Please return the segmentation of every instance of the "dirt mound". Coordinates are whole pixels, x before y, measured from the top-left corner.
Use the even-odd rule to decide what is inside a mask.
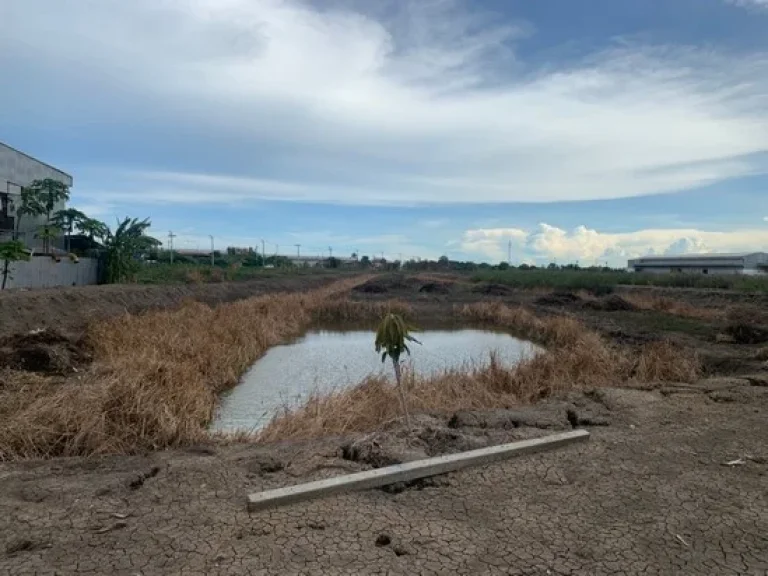
[[[52,329],[40,329],[23,334],[7,337],[0,339],[0,366],[24,371],[55,374],[65,374],[76,371],[77,367],[88,362],[90,358],[82,341],[76,341]]]
[[[363,439],[346,444],[341,447],[341,454],[343,459],[367,465],[375,468],[379,468],[426,458],[427,454],[422,450],[398,444],[395,438],[382,437],[384,438],[367,437]]]
[[[335,274],[319,274],[268,278],[238,282],[229,282],[205,284],[178,284],[156,285],[121,284],[97,286],[69,287],[30,290],[16,289],[0,291],[0,336],[9,336],[45,327],[54,328],[64,334],[82,334],[86,326],[92,321],[128,313],[134,314],[154,309],[178,308],[186,300],[200,301],[211,306],[264,294],[285,291],[308,290],[327,285],[340,278]]]
[[[453,283],[438,282],[430,282],[423,285],[419,288],[419,292],[423,293],[436,294],[446,294],[450,293]]]
[[[564,430],[571,427],[567,417],[567,405],[559,403],[546,403],[539,406],[515,410],[501,409],[489,410],[457,411],[447,424],[452,428],[495,428],[510,429],[525,426],[537,428]]]
[[[768,341],[768,315],[760,311],[751,309],[739,308],[733,308],[728,311],[727,316],[727,324],[725,328],[725,332],[735,343],[742,344],[761,344]]]
[[[418,290],[422,284],[418,279],[400,274],[386,274],[371,279],[353,288],[353,291],[361,293],[373,294],[386,293],[390,291],[405,291]]]
[[[751,324],[743,322],[737,322],[728,325],[725,330],[728,335],[737,343],[742,344],[761,344],[768,341],[768,327],[759,325]]]
[[[389,291],[388,287],[376,279],[370,280],[353,288],[353,291],[361,293],[372,294],[385,293]]]
[[[500,284],[490,283],[481,283],[473,288],[472,292],[486,295],[497,296],[504,296],[510,294],[511,292],[510,288],[506,286]]]
[[[604,298],[586,301],[583,305],[586,308],[598,311],[633,311],[637,309],[635,306],[620,296],[616,295],[611,295]]]
[[[581,302],[581,298],[576,294],[572,292],[555,292],[541,296],[534,302],[539,305],[550,306],[567,306]]]

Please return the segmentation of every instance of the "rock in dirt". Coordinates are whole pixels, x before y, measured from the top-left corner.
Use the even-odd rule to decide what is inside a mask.
[[[554,293],[547,294],[540,297],[535,300],[535,304],[546,306],[566,306],[575,304],[581,302],[581,298],[576,294],[572,292],[552,292]]]

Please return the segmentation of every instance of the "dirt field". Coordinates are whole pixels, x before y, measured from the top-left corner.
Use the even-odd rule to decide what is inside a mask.
[[[190,299],[213,305],[267,293],[285,291],[306,290],[326,285],[339,278],[335,276],[313,276],[308,275],[236,282],[177,285],[113,285],[30,290],[9,290],[0,292],[0,338],[46,327],[53,328],[67,335],[75,336],[80,334],[88,322],[125,313],[135,314],[154,309],[165,309],[176,306]]]
[[[696,383],[642,382],[570,393],[525,408],[418,416],[411,438],[394,423],[374,435],[262,446],[214,443],[132,457],[74,458],[0,464],[0,574],[352,574],[689,575],[768,575],[768,357],[761,339],[766,299],[700,291],[653,291],[653,296],[676,299],[677,307],[647,298],[649,290],[620,291],[606,296],[513,291],[502,286],[465,284],[448,277],[419,278],[379,277],[353,290],[354,300],[401,299],[413,305],[415,319],[437,317],[454,304],[490,300],[523,305],[542,315],[573,315],[614,343],[630,348],[662,337],[700,354],[705,373]],[[593,436],[587,444],[431,479],[248,515],[244,497],[250,492],[427,456],[542,435],[575,427],[588,428]],[[2,308],[3,327],[12,304],[6,299]],[[79,327],[77,306],[67,327]]]

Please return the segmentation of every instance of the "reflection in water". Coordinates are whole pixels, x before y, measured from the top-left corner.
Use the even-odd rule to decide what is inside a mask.
[[[213,430],[253,430],[264,426],[281,406],[299,404],[313,391],[327,391],[356,384],[370,375],[382,374],[392,378],[391,364],[382,364],[380,355],[374,351],[374,332],[361,330],[344,332],[317,331],[309,333],[292,343],[271,348],[244,376],[242,382],[222,398],[218,413],[213,425]],[[439,373],[447,369],[487,363],[491,351],[496,351],[501,362],[511,365],[539,350],[535,345],[503,333],[481,330],[466,329],[453,331],[441,330],[418,332],[417,337],[423,344],[410,346],[412,354],[406,361],[411,369],[422,376]]]

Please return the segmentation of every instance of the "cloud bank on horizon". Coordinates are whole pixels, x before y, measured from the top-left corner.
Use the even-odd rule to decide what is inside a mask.
[[[649,40],[647,31],[624,35],[607,34],[602,42],[573,47],[565,34],[535,52],[528,45],[559,23],[522,16],[502,3],[437,0],[372,3],[351,1],[305,2],[297,0],[137,0],[130,2],[79,0],[10,0],[0,11],[9,23],[0,39],[0,65],[18,80],[0,94],[0,119],[16,134],[34,134],[29,139],[66,135],[78,144],[61,156],[87,174],[86,185],[75,190],[75,198],[105,213],[137,206],[150,210],[155,222],[171,222],[173,209],[198,223],[190,233],[206,234],[200,225],[208,211],[230,209],[236,214],[272,201],[311,205],[370,207],[374,229],[377,207],[448,207],[470,215],[474,205],[550,204],[553,211],[567,210],[567,203],[649,196],[649,201],[664,203],[664,196],[768,174],[768,41],[741,47],[703,37],[683,42]],[[584,221],[570,228],[544,224],[477,226],[470,216],[443,235],[415,230],[404,240],[410,248],[434,254],[454,248],[469,257],[504,259],[510,238],[528,259],[570,258],[618,261],[639,251],[748,249],[768,241],[761,226],[719,231],[692,227],[631,229],[613,234],[596,230],[605,223]],[[701,5],[768,21],[766,0],[701,0]],[[376,234],[403,238],[381,224]],[[295,230],[269,231],[287,239]],[[246,225],[234,221],[222,234]],[[360,234],[349,230],[350,243]]]

